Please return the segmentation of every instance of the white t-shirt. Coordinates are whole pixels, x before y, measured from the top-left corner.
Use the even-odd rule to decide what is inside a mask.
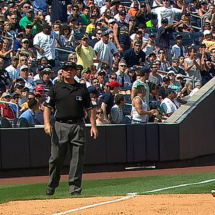
[[[172,102],[169,98],[165,98],[162,102],[161,105],[163,108],[165,113],[167,114],[174,113],[177,109],[177,108],[176,104]]]
[[[33,45],[37,45],[45,51],[42,55],[37,51],[37,59],[41,59],[43,57],[47,57],[48,60],[54,60],[55,58],[55,48],[56,48],[55,44],[55,40],[59,40],[59,34],[58,36],[55,32],[51,32],[51,34],[49,35],[47,35],[42,32],[36,34],[33,40]]]
[[[13,80],[18,78],[20,75],[20,68],[16,67],[18,68],[15,68],[11,65],[5,68],[5,69],[8,73],[11,79],[13,79]]]
[[[105,44],[102,39],[96,43],[94,47],[94,49],[96,52],[99,59],[109,62],[109,67],[112,68],[113,58],[114,55],[118,53],[118,51],[116,47],[113,42],[109,41],[108,40],[108,44]],[[100,69],[101,65],[101,63],[98,64],[98,69]]]
[[[127,12],[125,19],[125,23],[128,23],[129,24],[130,13],[129,15]],[[119,21],[120,20],[119,17],[119,13],[115,15],[114,18],[115,20]]]
[[[182,10],[176,8],[169,6],[171,7],[165,8],[167,7],[158,7],[152,10],[153,15],[154,14],[157,14],[158,23],[158,27],[161,27],[161,19],[163,18],[167,18],[168,20],[168,24],[173,24],[173,22],[175,14],[179,14],[182,13]]]

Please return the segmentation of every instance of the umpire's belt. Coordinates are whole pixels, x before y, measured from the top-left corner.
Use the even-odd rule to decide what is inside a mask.
[[[68,120],[62,119],[64,120],[58,119],[55,120],[61,123],[74,124],[78,123],[79,122],[83,122],[83,119],[78,119]]]

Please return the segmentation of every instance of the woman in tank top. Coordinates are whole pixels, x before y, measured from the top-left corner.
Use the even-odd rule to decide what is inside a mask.
[[[136,89],[137,95],[133,98],[132,103],[132,124],[146,123],[149,115],[149,117],[150,117],[154,115],[154,110],[147,111],[147,104],[144,99],[146,92],[146,91],[143,85],[136,87]]]
[[[191,90],[196,87],[197,88],[201,88],[202,84],[202,79],[200,71],[204,69],[204,59],[197,59],[196,56],[197,50],[194,48],[190,48],[188,51],[188,53],[189,57],[184,60],[184,64],[185,70],[190,78],[192,79],[188,80],[187,81],[189,85],[189,89],[191,89]]]

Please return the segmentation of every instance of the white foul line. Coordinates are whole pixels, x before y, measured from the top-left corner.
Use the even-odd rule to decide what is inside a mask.
[[[113,203],[129,199],[129,198],[134,197],[138,194],[144,194],[157,192],[165,190],[172,189],[176,188],[189,186],[202,184],[209,183],[215,181],[215,179],[210,179],[208,180],[192,183],[178,185],[162,188],[149,191],[138,193],[127,193],[127,196],[122,198],[105,202],[98,203],[82,207],[74,209],[73,209],[63,212],[52,214],[53,215],[62,215],[77,211],[94,207],[107,204]]]
[[[215,179],[210,179],[208,180],[202,181],[193,183],[185,184],[178,185],[174,186],[167,187],[153,190],[140,193],[138,194],[144,194],[157,192],[165,190],[172,189],[176,188],[189,186],[203,184],[208,183],[214,181],[215,181]]]
[[[136,196],[136,193],[129,193],[128,196],[118,199],[105,202],[98,203],[82,207],[74,209],[73,209],[63,212],[52,214],[53,215],[62,215],[77,211],[90,208],[102,205],[113,203],[129,199],[130,198]]]

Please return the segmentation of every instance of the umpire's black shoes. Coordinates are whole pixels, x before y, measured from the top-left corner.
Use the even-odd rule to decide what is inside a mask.
[[[55,191],[55,189],[53,189],[47,188],[46,193],[46,195],[54,195]]]
[[[81,195],[81,192],[79,191],[75,191],[71,192],[71,194],[72,195],[76,196]]]

